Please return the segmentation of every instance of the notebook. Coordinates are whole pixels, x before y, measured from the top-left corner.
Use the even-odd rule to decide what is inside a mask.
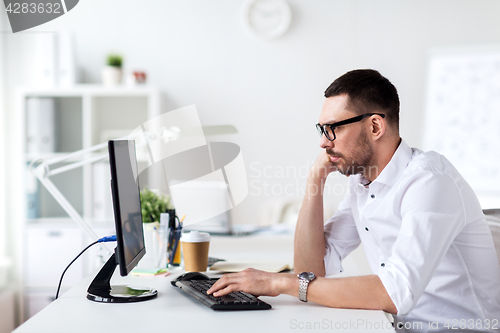
[[[282,261],[233,261],[229,260],[227,261],[222,261],[214,263],[210,268],[211,271],[219,271],[224,273],[239,272],[247,268],[252,268],[268,272],[281,272],[292,271],[292,266],[294,266]]]

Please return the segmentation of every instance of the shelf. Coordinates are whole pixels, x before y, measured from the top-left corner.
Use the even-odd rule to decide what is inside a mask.
[[[110,87],[96,84],[80,84],[76,85],[70,86],[40,87],[17,87],[18,91],[25,96],[30,97],[30,96],[43,97],[81,97],[82,95],[99,96],[145,96],[158,93],[158,89],[155,87],[146,85],[142,86],[129,86],[123,85]]]
[[[45,161],[49,161],[55,158],[61,158],[71,153],[69,152],[63,152],[61,153],[34,154],[25,154],[25,162],[29,164],[33,161],[41,159]],[[86,155],[82,155],[78,157],[75,157],[67,159],[60,163],[67,163],[76,162],[80,161],[84,159],[98,156],[103,154],[95,153],[87,153]],[[143,151],[142,149],[136,149],[137,157],[137,163],[149,163],[150,159],[147,151]],[[108,158],[102,160],[99,162],[108,162]]]
[[[30,227],[38,227],[36,226],[45,227],[48,225],[55,225],[66,226],[64,227],[70,226],[76,228],[80,228],[71,218],[67,217],[44,217],[42,218],[27,219],[26,222]],[[83,218],[87,223],[97,228],[104,227],[114,227],[114,220],[111,219],[105,220],[89,218]]]
[[[39,226],[44,226],[48,224],[56,224],[65,225],[72,224],[78,227],[74,221],[71,218],[67,217],[46,217],[42,218],[28,219],[26,221],[28,225],[32,226],[41,225]]]
[[[56,158],[60,158],[65,156],[71,153],[72,152],[56,152],[58,153],[54,153],[34,154],[36,153],[29,154],[25,154],[25,159],[28,163],[35,160],[42,159],[46,161]],[[84,155],[80,156],[82,157],[75,157],[65,160],[65,162],[74,162],[79,161],[83,159]]]
[[[146,121],[148,120],[148,96],[132,96],[130,95],[118,97],[114,96],[96,96],[94,95],[92,99],[92,105],[91,126],[92,128],[91,145],[129,135]]]

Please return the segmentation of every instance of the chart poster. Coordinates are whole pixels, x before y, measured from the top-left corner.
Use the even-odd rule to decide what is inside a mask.
[[[500,45],[494,46],[463,49],[442,49],[431,52],[429,66],[426,111],[426,118],[424,124],[424,149],[436,151],[445,156],[454,165],[473,188],[478,195],[494,195],[498,197],[500,180]]]

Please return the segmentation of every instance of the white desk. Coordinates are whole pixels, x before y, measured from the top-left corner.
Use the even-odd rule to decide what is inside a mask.
[[[217,312],[210,309],[180,290],[171,286],[170,282],[179,272],[163,278],[131,277],[122,278],[116,271],[111,283],[151,287],[157,289],[159,293],[158,298],[145,302],[122,304],[105,304],[93,302],[86,299],[86,291],[94,276],[89,276],[18,328],[14,333],[37,332],[107,332],[218,332],[292,332],[303,331],[360,332],[395,332],[383,311],[335,309],[325,307],[312,303],[302,303],[297,298],[286,295],[275,297],[260,297],[271,305],[274,309],[262,311]],[[263,259],[263,254],[268,259],[292,259],[293,235],[273,235],[272,236],[212,237],[210,255],[233,259]]]

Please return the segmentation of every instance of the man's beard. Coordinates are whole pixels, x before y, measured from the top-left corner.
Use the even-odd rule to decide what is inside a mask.
[[[341,157],[336,162],[332,162],[337,169],[340,173],[346,176],[358,174],[364,174],[366,171],[371,170],[370,166],[373,156],[373,148],[370,144],[368,140],[367,134],[362,131],[357,140],[356,145],[356,149],[351,156],[347,156],[336,152],[330,149],[325,150],[331,156]]]

